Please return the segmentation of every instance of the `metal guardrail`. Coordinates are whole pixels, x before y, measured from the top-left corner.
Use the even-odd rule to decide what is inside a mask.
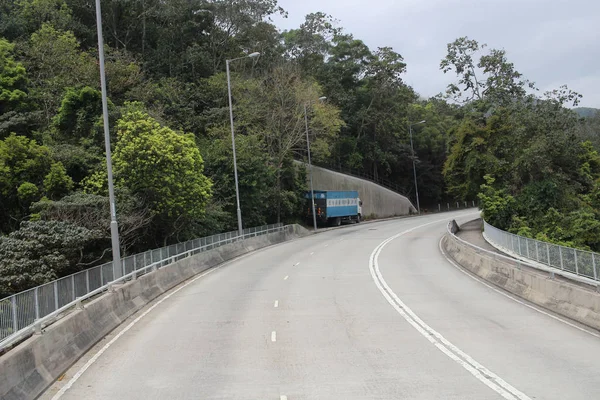
[[[491,225],[484,221],[484,231],[487,239],[501,249],[506,249],[508,254],[513,253],[527,260],[543,264],[547,266],[598,281],[600,276],[600,268],[597,264],[600,260],[600,254],[583,250],[557,245],[525,237],[507,232],[499,229]]]
[[[238,231],[230,232],[192,240],[148,251],[123,258],[119,269],[111,262],[88,269],[79,272],[10,296],[0,300],[0,350],[5,348],[31,334],[53,320],[68,309],[77,305],[82,301],[109,289],[111,285],[132,279],[194,254],[227,244],[253,237],[283,230],[283,223],[253,228],[244,229],[242,237],[238,235]]]

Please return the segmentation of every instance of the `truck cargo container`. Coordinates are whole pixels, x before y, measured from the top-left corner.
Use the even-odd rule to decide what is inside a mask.
[[[317,224],[322,225],[340,226],[342,222],[360,222],[362,218],[362,202],[359,197],[358,191],[332,191],[314,190],[315,210],[317,218]],[[307,223],[312,224],[313,222],[311,199],[311,191],[305,193],[306,203],[306,217]]]

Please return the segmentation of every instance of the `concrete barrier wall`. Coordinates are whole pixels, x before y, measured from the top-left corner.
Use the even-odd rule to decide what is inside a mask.
[[[363,203],[363,215],[366,217],[372,216],[378,218],[383,218],[403,215],[407,215],[411,212],[416,213],[416,209],[412,204],[408,198],[374,183],[369,181],[318,167],[313,167],[313,182],[314,190],[357,190]]]
[[[578,283],[572,283],[564,280],[552,279],[549,275],[521,265],[515,260],[514,262],[509,259],[501,258],[474,248],[448,233],[442,240],[443,247],[447,254],[463,267],[482,278],[524,299],[593,328],[600,329],[600,293],[596,292],[594,287]]]
[[[154,299],[183,282],[208,269],[252,251],[309,234],[309,232],[300,226],[293,225],[285,227],[285,231],[261,236],[226,245],[191,256],[162,268],[116,288],[114,292],[106,293],[84,305],[84,309],[72,311],[69,315],[50,326],[40,335],[35,335],[0,357],[0,399],[5,400],[35,399],[74,363],[94,345],[129,317]]]

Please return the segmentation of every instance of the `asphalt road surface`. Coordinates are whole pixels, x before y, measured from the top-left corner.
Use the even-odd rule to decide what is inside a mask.
[[[350,226],[264,249],[215,269],[146,307],[96,346],[42,397],[55,400],[108,399],[146,400],[159,399],[460,399],[596,399],[600,397],[600,336],[540,311],[474,279],[451,263],[440,253],[439,242],[451,217],[463,222],[477,217],[472,211],[458,212]]]

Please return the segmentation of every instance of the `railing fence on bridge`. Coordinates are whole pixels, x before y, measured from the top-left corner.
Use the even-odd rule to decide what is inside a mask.
[[[113,284],[138,277],[152,270],[157,269],[191,255],[244,239],[283,230],[283,224],[275,224],[245,229],[240,237],[238,231],[214,235],[168,246],[125,257],[121,261],[120,266],[110,262],[84,270],[22,292],[0,299],[0,350],[29,334],[35,329],[40,329],[42,324],[52,319],[81,301],[105,291]]]
[[[600,276],[600,269],[597,263],[600,262],[600,254],[592,252],[554,244],[529,238],[514,234],[498,229],[484,221],[484,231],[488,240],[497,245],[526,259],[540,263],[558,269],[598,281]]]

